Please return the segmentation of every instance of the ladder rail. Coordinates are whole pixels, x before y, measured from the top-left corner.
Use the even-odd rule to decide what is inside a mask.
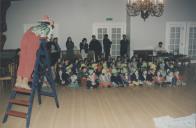
[[[3,123],[7,122],[8,116],[8,114],[7,114],[11,109],[13,104],[9,103],[8,103],[7,107],[4,118],[3,119]],[[16,92],[14,91],[12,91],[10,96],[9,99],[14,99],[16,96]]]
[[[46,78],[49,83],[52,90],[51,96],[49,93],[42,93],[42,95],[46,94],[46,96],[49,96],[54,97],[57,108],[59,108],[59,104],[57,95],[55,86],[55,82],[52,75],[52,72],[50,64],[50,60],[46,47],[46,43],[44,43],[41,45],[45,54],[46,60],[46,65],[47,63],[46,68],[48,68],[44,71],[46,71],[45,74]]]
[[[30,107],[29,105],[26,118],[26,128],[29,128],[30,124],[30,122],[32,111],[33,104],[35,93],[36,88],[35,90],[36,87],[34,85],[32,88],[32,92],[29,98]]]
[[[10,116],[14,116],[24,118],[26,118],[26,128],[28,128],[30,127],[30,123],[33,106],[34,98],[36,92],[37,90],[38,100],[39,104],[41,104],[41,95],[45,96],[54,97],[54,98],[57,108],[59,108],[59,103],[56,90],[55,83],[54,79],[53,79],[49,56],[46,47],[46,40],[40,40],[40,47],[37,52],[37,55],[35,64],[34,68],[33,79],[31,87],[31,91],[29,90],[19,88],[15,88],[13,89],[9,98],[10,101],[9,102],[7,106],[5,114],[2,122],[5,123],[7,120],[9,115]],[[25,95],[29,95],[28,101],[28,105],[25,104],[27,103],[19,103],[19,100],[15,101],[14,100],[17,94],[17,93]],[[27,113],[20,112],[14,111],[11,110],[13,104],[15,104],[28,107]],[[50,86],[52,91],[50,92],[46,92],[42,91],[42,89],[43,79],[41,79],[45,76]],[[45,56],[45,61],[41,61],[41,56]],[[44,67],[42,67],[45,63],[45,69],[41,69]]]

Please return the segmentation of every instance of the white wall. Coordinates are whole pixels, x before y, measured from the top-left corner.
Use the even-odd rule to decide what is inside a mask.
[[[145,22],[139,17],[131,17],[131,39],[135,50],[136,49],[150,49],[156,46],[159,41],[165,42],[166,24],[166,22],[173,21],[196,21],[196,0],[164,0],[166,4],[163,16],[159,17],[160,18],[154,17],[149,17]]]
[[[125,22],[130,21],[126,19],[126,12],[125,7],[127,0],[23,0],[19,2],[14,2],[12,6],[9,9],[7,15],[7,22],[8,28],[7,35],[8,37],[5,48],[15,48],[19,47],[19,43],[23,33],[23,25],[37,22],[43,15],[47,14],[51,16],[59,26],[59,42],[62,48],[65,49],[65,42],[67,37],[71,36],[76,45],[80,42],[83,37],[87,37],[90,41],[92,32],[92,27],[93,23],[98,22],[105,22],[106,17],[112,17],[114,22]],[[139,17],[131,17],[131,42],[133,42],[134,49],[146,49],[153,48],[158,41],[162,41],[165,42],[165,37],[166,21],[196,21],[196,0],[164,0],[166,3],[165,11],[163,16],[159,18],[153,17],[149,17],[145,22]]]
[[[46,14],[50,15],[59,26],[59,42],[62,48],[65,49],[65,42],[68,36],[71,36],[76,45],[80,42],[83,37],[87,37],[90,41],[92,33],[92,27],[93,23],[98,22],[105,22],[106,17],[112,17],[114,22],[125,22],[126,18],[125,10],[125,6],[126,0],[23,0],[19,2],[14,2],[12,6],[9,8],[7,16],[8,31],[7,32],[8,39],[5,48],[14,48],[19,47],[19,42],[22,36],[23,32],[23,24],[27,24],[34,23],[42,17],[42,15],[46,15]]]

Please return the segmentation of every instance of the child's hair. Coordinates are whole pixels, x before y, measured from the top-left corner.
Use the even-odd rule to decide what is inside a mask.
[[[85,66],[81,67],[82,72],[84,69],[88,69],[86,68],[88,67]]]
[[[82,42],[87,41],[87,40],[88,39],[84,38],[83,37]]]
[[[70,63],[70,61],[66,59],[64,59],[63,61],[64,65],[66,62],[68,66]]]
[[[120,61],[121,59],[120,55],[119,57],[118,55],[116,58],[117,61]]]
[[[75,58],[73,62],[71,63],[75,64],[78,64],[79,60],[80,59]],[[78,61],[78,62],[77,63],[77,61]]]

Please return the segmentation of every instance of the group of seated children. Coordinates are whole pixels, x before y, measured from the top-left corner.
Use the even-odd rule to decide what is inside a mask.
[[[110,57],[107,61],[103,59],[99,59],[98,63],[91,59],[77,59],[71,63],[69,60],[61,60],[57,63],[56,74],[56,81],[61,85],[72,87],[80,87],[83,82],[88,89],[92,88],[105,87],[115,87],[138,86],[144,86],[163,85],[174,86],[185,85],[182,73],[181,73],[173,60],[164,60],[157,63],[154,63],[142,60],[141,58],[133,57],[130,59],[125,57],[125,58],[118,57],[114,58]]]

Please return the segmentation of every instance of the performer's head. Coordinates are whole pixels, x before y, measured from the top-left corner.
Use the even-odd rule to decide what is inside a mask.
[[[38,22],[43,23],[49,25],[53,28],[54,28],[54,22],[48,15],[44,15],[40,21]]]

